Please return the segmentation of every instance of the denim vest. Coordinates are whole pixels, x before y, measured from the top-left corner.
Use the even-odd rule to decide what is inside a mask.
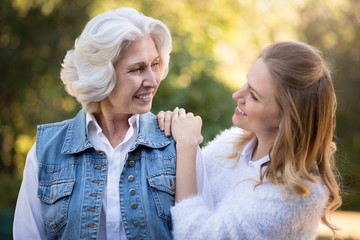
[[[105,182],[107,174],[107,158],[104,152],[95,150],[92,144],[88,139],[86,133],[86,127],[85,112],[81,110],[74,119],[66,120],[62,122],[42,125],[38,126],[36,149],[38,161],[39,175],[38,196],[41,201],[42,214],[48,239],[96,239],[100,222],[100,215]],[[139,124],[140,128],[138,137],[131,147],[126,156],[126,162],[120,180],[121,215],[127,239],[172,239],[171,227],[170,207],[174,205],[176,161],[176,150],[173,138],[167,138],[158,128],[156,116],[150,113],[140,115]]]

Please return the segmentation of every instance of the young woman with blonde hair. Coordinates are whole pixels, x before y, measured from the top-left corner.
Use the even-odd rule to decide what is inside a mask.
[[[299,42],[286,41],[273,44],[266,48],[247,74],[247,82],[241,89],[232,95],[237,104],[233,118],[234,127],[223,132],[205,147],[202,152],[211,193],[211,198],[214,208],[210,209],[205,199],[197,194],[196,184],[196,148],[201,140],[201,118],[177,108],[172,114],[162,112],[158,115],[160,128],[168,128],[170,118],[172,134],[177,143],[177,159],[176,204],[171,210],[174,228],[173,232],[175,239],[315,239],[320,220],[334,232],[338,229],[329,221],[329,215],[342,204],[336,179],[337,174],[334,161],[335,144],[333,138],[336,104],[336,99],[331,77],[318,51],[309,45]]]

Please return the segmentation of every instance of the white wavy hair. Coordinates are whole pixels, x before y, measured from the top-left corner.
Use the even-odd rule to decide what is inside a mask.
[[[76,39],[74,48],[68,51],[63,61],[60,77],[63,82],[68,93],[76,98],[86,112],[92,113],[96,111],[99,102],[107,97],[114,88],[116,81],[116,76],[114,68],[114,64],[119,58],[123,49],[130,45],[130,43],[146,35],[151,35],[160,56],[160,68],[162,79],[165,78],[168,72],[168,66],[172,44],[170,32],[165,24],[158,20],[145,16],[134,9],[130,8],[121,8],[108,11],[96,16],[88,22],[80,36]]]

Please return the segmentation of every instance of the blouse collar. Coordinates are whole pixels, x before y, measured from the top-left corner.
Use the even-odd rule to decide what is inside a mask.
[[[270,156],[268,155],[256,161],[251,161],[252,153],[252,152],[254,148],[255,141],[253,140],[250,141],[250,142],[246,144],[242,151],[240,159],[241,159],[243,163],[250,167],[254,167],[257,172],[260,172],[261,166],[263,164],[269,161],[270,161]]]

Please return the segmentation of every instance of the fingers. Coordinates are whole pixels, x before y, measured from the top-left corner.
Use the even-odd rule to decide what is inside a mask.
[[[200,127],[200,135],[198,141],[198,145],[202,143],[203,141],[203,136],[201,134],[202,118],[199,116],[195,116],[196,121],[197,120]]]
[[[202,126],[202,118],[199,116],[195,116],[195,117],[200,123]],[[192,113],[191,112],[191,114],[192,114]]]
[[[158,120],[158,124],[161,131],[164,131],[164,123],[165,115],[164,111],[160,111],[157,115]]]
[[[164,132],[166,137],[169,137],[171,134],[171,122],[173,115],[174,114],[170,111],[168,111],[165,113],[164,122]]]
[[[179,117],[183,117],[187,114],[186,113],[185,109],[181,108],[179,110]]]
[[[203,136],[201,134],[199,141],[198,140],[198,145],[200,145],[203,141]]]
[[[185,109],[176,107],[173,112],[172,120],[171,124],[173,124],[179,120],[179,119],[183,119],[184,118],[188,115],[192,115],[193,117],[193,114],[191,113],[186,113],[186,110]]]
[[[169,111],[163,112],[165,111],[160,111],[157,116],[158,117],[158,121],[159,127],[161,131],[164,131],[165,136],[168,137],[171,135],[171,131],[174,126],[177,125],[177,129],[180,129],[180,131],[191,129],[191,127],[198,125],[201,132],[202,119],[198,116],[193,116],[195,115],[191,112],[187,113],[185,109],[176,107],[173,112]],[[203,140],[203,139],[200,132],[199,145]],[[194,123],[196,125],[191,125]],[[173,134],[174,136],[174,131]]]
[[[171,125],[174,121],[175,123],[179,117],[179,109],[180,108],[176,107],[173,112],[172,121]]]
[[[173,112],[169,111],[163,112],[165,111],[160,111],[157,116],[158,120],[158,124],[161,131],[164,131],[165,136],[168,137],[171,135],[171,123],[173,116]]]

